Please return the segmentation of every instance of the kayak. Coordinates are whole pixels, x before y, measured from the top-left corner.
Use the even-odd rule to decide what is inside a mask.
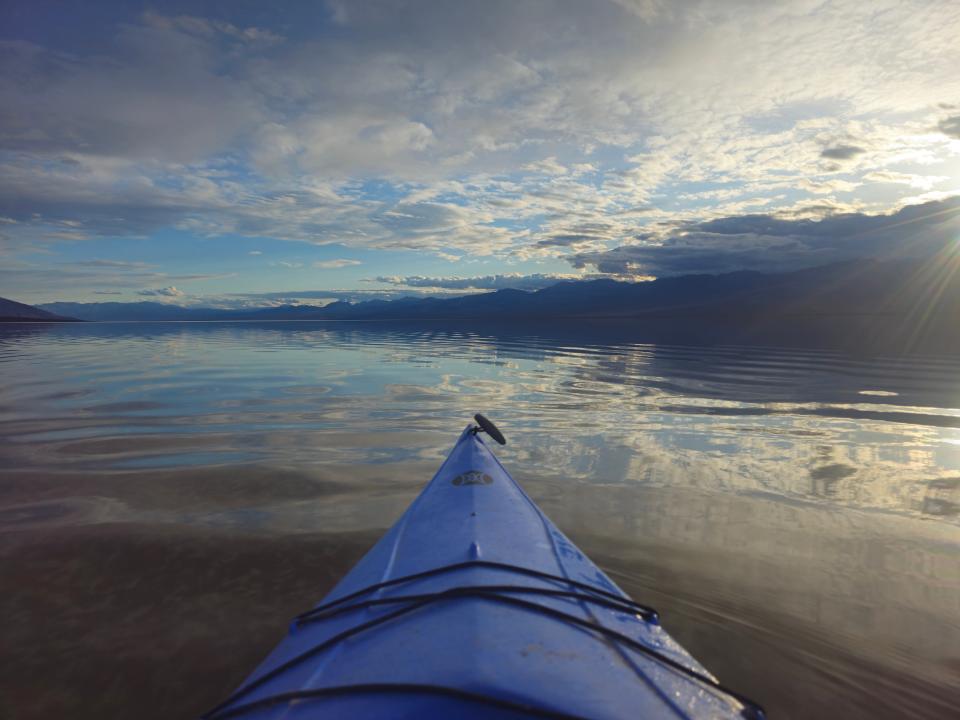
[[[550,521],[499,462],[480,435],[484,433],[502,443],[504,437],[489,420],[480,415],[462,433],[440,469],[398,521],[317,606],[293,619],[288,635],[232,695],[204,716],[205,720],[303,720],[321,718],[504,718],[764,718],[761,707],[725,687],[662,629],[656,611],[631,600]]]

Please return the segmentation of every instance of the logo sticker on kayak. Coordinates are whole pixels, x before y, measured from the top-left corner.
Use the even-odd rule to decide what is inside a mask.
[[[472,470],[461,474],[452,479],[452,484],[456,486],[471,485],[487,485],[492,484],[493,480],[488,474],[476,470]]]

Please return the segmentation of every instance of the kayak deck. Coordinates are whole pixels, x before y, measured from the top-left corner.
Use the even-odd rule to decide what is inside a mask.
[[[289,634],[231,697],[204,717],[213,720],[237,717],[252,719],[478,717],[514,718],[763,717],[758,706],[723,687],[660,627],[656,612],[632,601],[550,521],[503,468],[471,425],[463,432],[444,464],[400,519],[317,607],[293,620]]]

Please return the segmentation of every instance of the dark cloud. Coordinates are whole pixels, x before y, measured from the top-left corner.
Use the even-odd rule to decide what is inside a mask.
[[[503,274],[475,277],[428,277],[420,276],[398,277],[377,277],[376,281],[396,285],[410,287],[458,290],[492,290],[507,289],[538,290],[564,280],[574,279],[570,275],[537,273],[528,275],[510,274]]]
[[[865,149],[851,145],[839,145],[823,149],[820,155],[824,158],[835,160],[843,160],[850,159],[867,151]]]
[[[599,272],[609,274],[650,274],[659,276],[695,273],[716,273],[742,270],[782,271],[858,258],[926,257],[940,251],[950,243],[955,243],[960,229],[960,196],[904,207],[890,214],[841,213],[820,220],[779,218],[766,215],[752,215],[724,218],[685,226],[663,239],[643,238],[641,244],[618,247],[610,250],[577,254],[568,259],[575,268],[595,267]]]
[[[26,42],[0,41],[0,60],[8,80],[0,85],[0,102],[4,107],[0,148],[42,153],[80,152],[92,155],[182,162],[198,160],[225,148],[241,133],[254,127],[262,113],[255,100],[242,84],[218,68],[211,54],[211,40],[199,40],[173,27],[151,22],[120,26],[110,46],[102,48],[109,56],[99,53],[80,58],[65,55]]]
[[[565,226],[562,231],[555,232],[536,243],[536,247],[572,247],[593,241],[600,242],[613,240],[619,236],[619,228],[608,223],[602,222],[584,222]]]
[[[960,139],[960,115],[955,115],[945,119],[939,123],[939,130],[950,137]]]

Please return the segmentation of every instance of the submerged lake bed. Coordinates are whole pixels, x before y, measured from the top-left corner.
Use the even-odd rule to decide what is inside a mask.
[[[490,415],[508,437],[496,454],[545,512],[635,600],[659,608],[665,627],[723,682],[764,704],[772,717],[945,717],[960,703],[960,359],[944,356],[860,355],[837,349],[693,342],[689,337],[651,336],[622,325],[575,327],[412,327],[399,324],[277,322],[0,325],[0,581],[3,585],[0,716],[21,717],[194,717],[231,692],[285,633],[289,618],[316,603],[394,521],[433,473],[474,411]]]

